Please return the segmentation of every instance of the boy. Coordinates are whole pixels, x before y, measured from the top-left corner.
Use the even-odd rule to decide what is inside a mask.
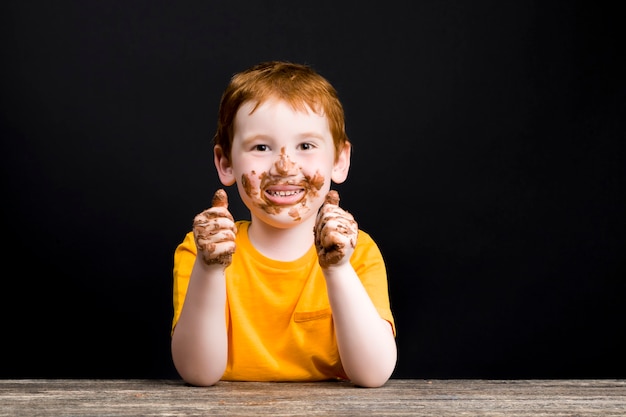
[[[390,308],[385,265],[379,249],[369,235],[359,229],[352,215],[339,207],[337,191],[330,191],[331,183],[344,183],[350,166],[351,146],[345,132],[343,109],[335,90],[328,81],[308,66],[286,62],[265,62],[234,75],[221,98],[214,144],[214,161],[220,181],[225,186],[235,185],[251,216],[250,221],[234,221],[228,210],[228,197],[223,189],[214,194],[212,207],[196,216],[193,227],[174,253],[174,316],[172,328],[172,358],[178,373],[189,385],[210,386],[220,380],[261,381],[306,381],[340,379],[365,387],[380,387],[388,380],[396,364],[395,324]]]

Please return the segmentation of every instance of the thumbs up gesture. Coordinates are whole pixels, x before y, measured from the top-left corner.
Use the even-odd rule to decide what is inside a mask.
[[[228,198],[226,193],[222,188],[215,192],[212,202],[212,207],[199,214],[194,218],[193,227],[193,232],[198,253],[207,265],[221,264],[225,267],[231,264],[232,260],[232,256],[235,250],[235,241],[236,229],[233,217],[228,210]]]
[[[323,268],[341,265],[348,262],[355,248],[358,232],[358,226],[352,215],[348,212],[339,207],[339,196],[336,190],[332,190],[327,194],[325,203],[320,209],[318,213],[314,229],[315,243],[318,254],[319,265]]]

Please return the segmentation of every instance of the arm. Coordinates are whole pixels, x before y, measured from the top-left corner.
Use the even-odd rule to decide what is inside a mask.
[[[231,263],[235,247],[235,227],[233,219],[227,208],[227,198],[224,190],[218,190],[213,200],[213,207],[196,216],[194,220],[194,235],[198,252],[191,274],[184,304],[180,316],[173,333],[171,346],[173,362],[178,372],[185,381],[193,385],[206,386],[215,384],[222,376],[226,368],[228,349],[225,315],[226,289],[224,269]]]
[[[326,279],[339,351],[344,369],[353,383],[366,387],[378,387],[383,385],[390,377],[395,367],[397,358],[397,348],[390,323],[381,318],[349,260],[355,248],[358,227],[352,216],[337,205],[339,199],[335,191],[330,191],[327,202],[321,209],[315,227],[316,243],[320,265]]]

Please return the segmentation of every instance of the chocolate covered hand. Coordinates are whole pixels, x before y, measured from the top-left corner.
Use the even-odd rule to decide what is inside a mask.
[[[193,230],[195,241],[198,251],[198,256],[201,256],[205,263],[209,265],[218,264],[226,266],[230,265],[232,261],[232,256],[235,250],[235,240],[236,230],[233,217],[228,210],[228,200],[226,192],[221,188],[215,192],[212,202],[212,207],[197,215],[194,219],[193,226]]]
[[[339,200],[338,192],[332,190],[327,194],[325,203],[320,209],[318,213],[314,230],[315,242],[318,254],[319,263],[322,268],[344,264],[348,262],[355,248],[358,232],[358,226],[352,215],[338,206]]]

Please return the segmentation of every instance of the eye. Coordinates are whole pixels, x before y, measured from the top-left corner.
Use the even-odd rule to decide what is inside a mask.
[[[265,152],[269,150],[269,146],[268,146],[264,144],[258,144],[253,146],[253,150],[261,152]]]
[[[302,150],[310,150],[315,148],[315,145],[309,142],[307,142],[300,144],[299,147]]]

